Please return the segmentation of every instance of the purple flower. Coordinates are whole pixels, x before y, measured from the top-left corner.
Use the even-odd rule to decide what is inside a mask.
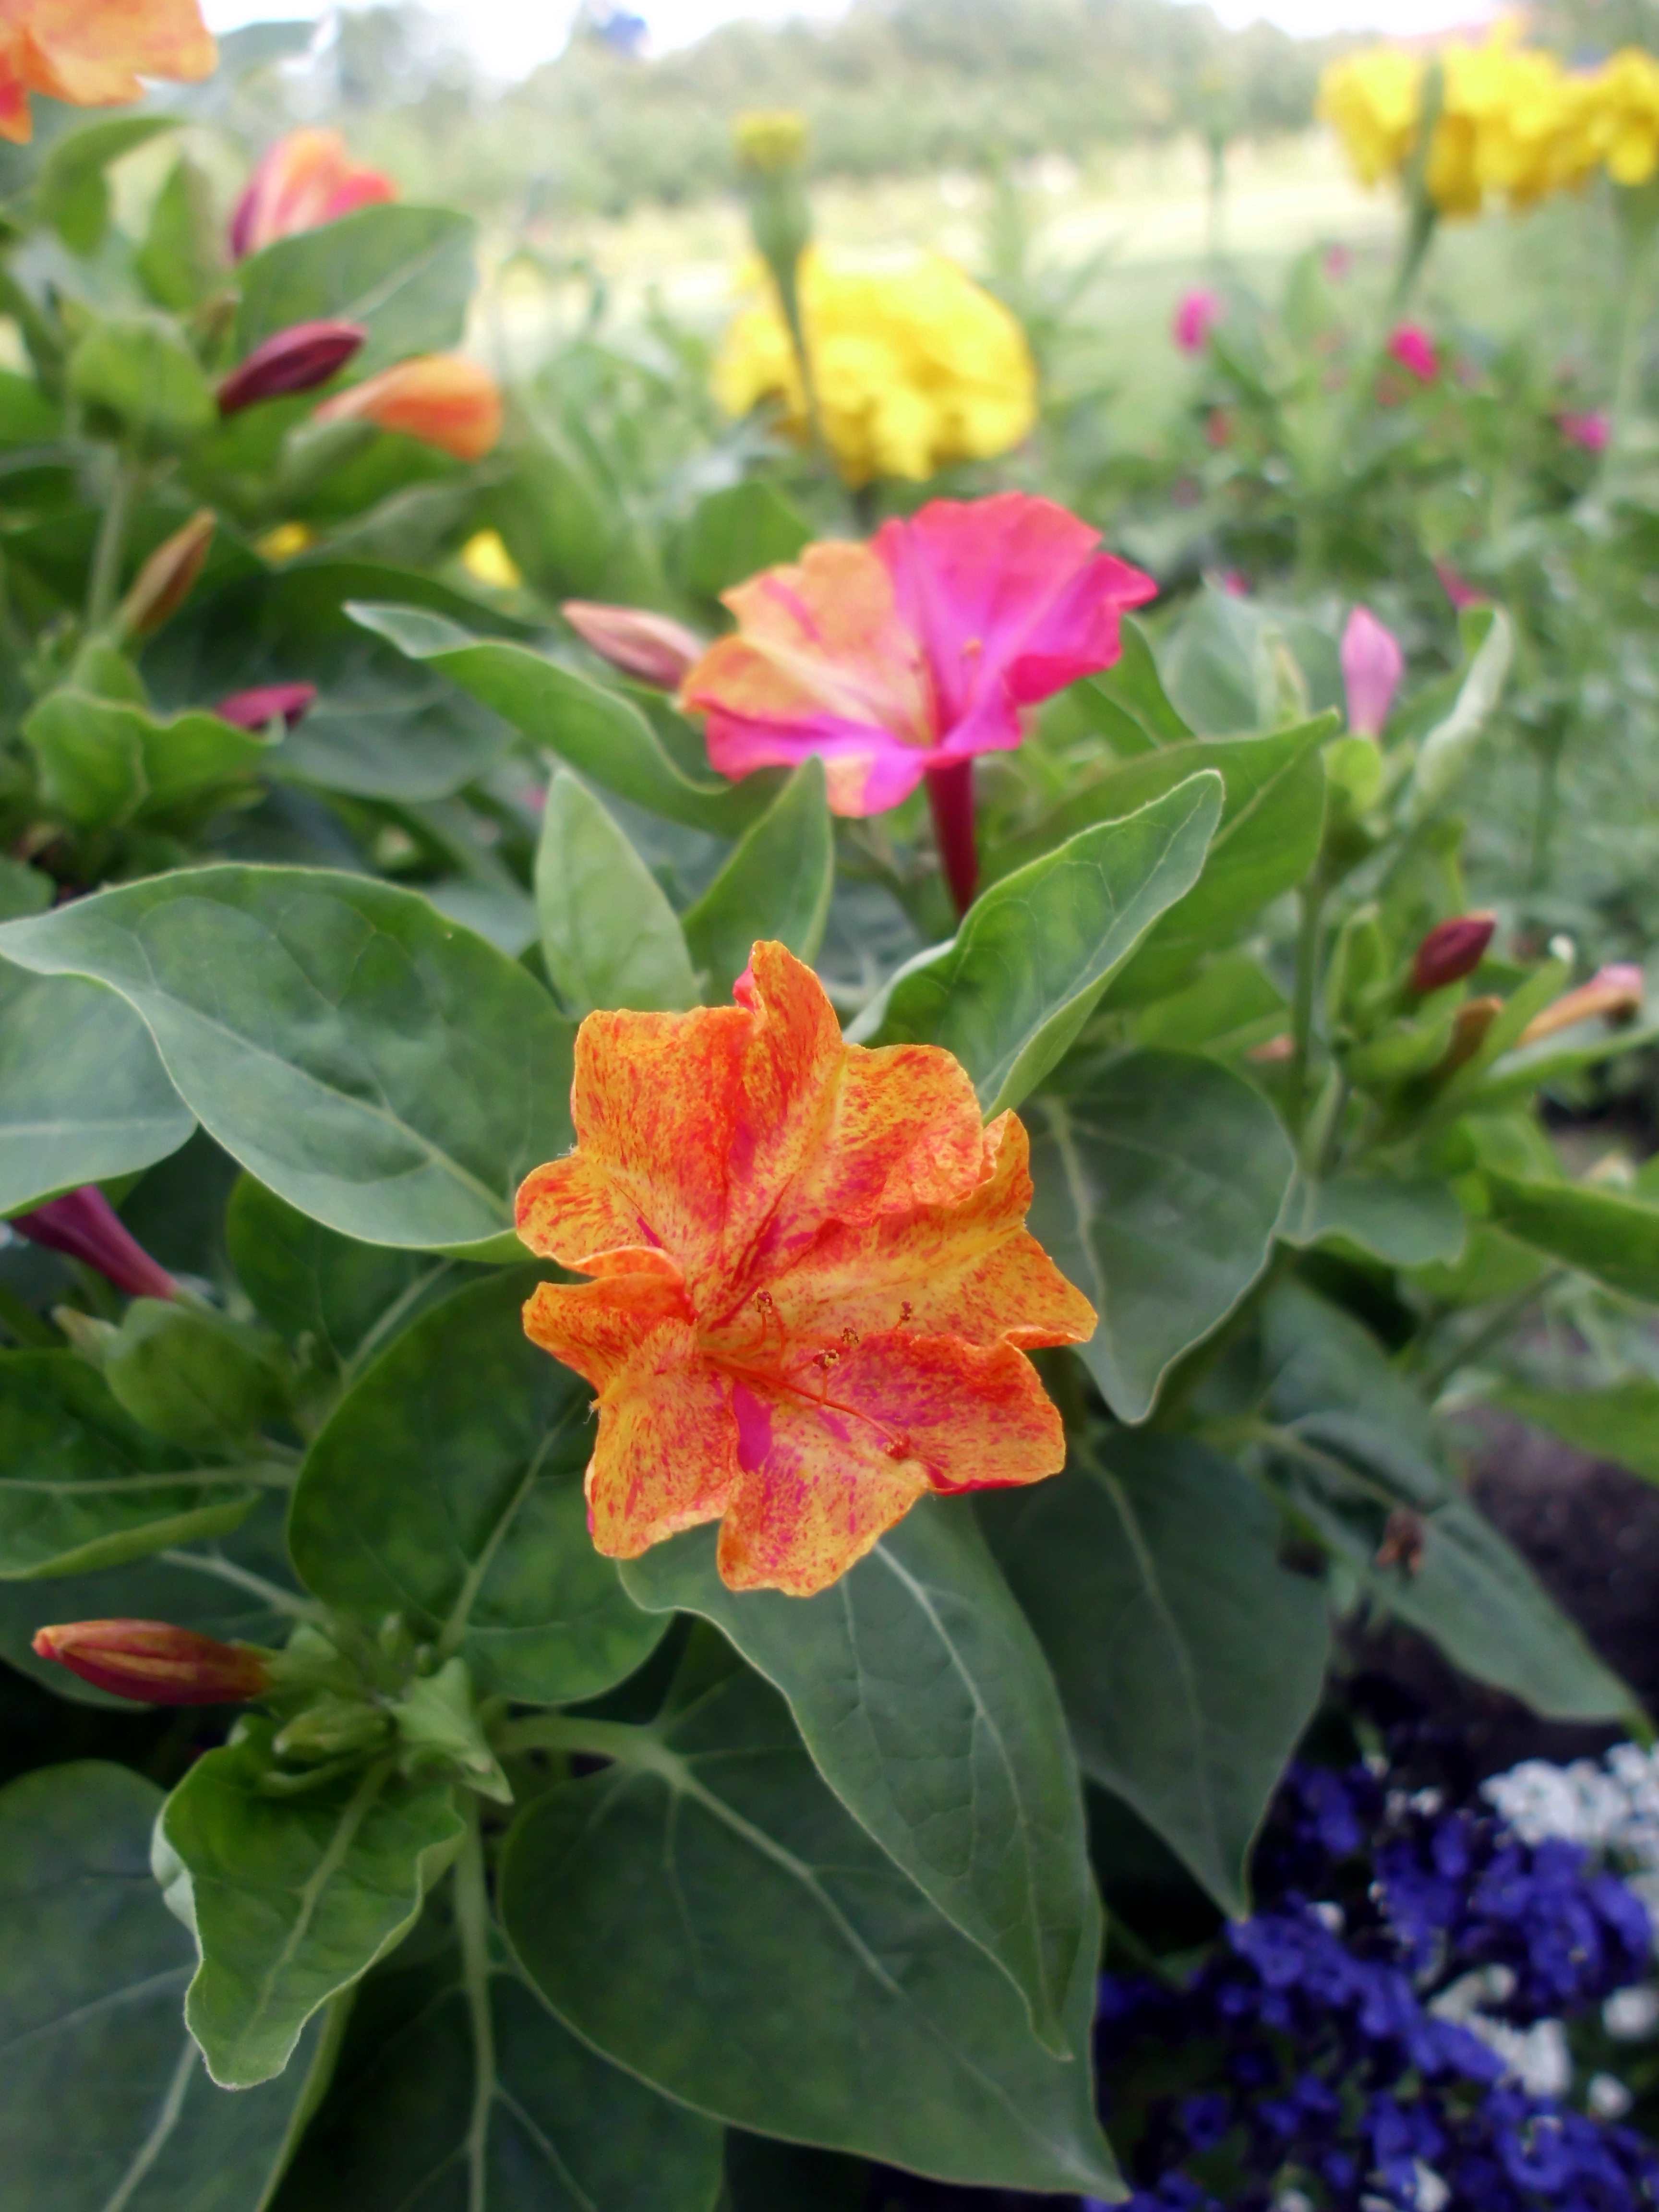
[[[1340,643],[1340,662],[1346,698],[1349,728],[1356,734],[1377,738],[1384,727],[1405,668],[1404,654],[1393,634],[1365,608],[1357,605],[1349,617]]]
[[[9,1227],[28,1240],[71,1256],[102,1273],[116,1288],[134,1296],[171,1300],[179,1288],[172,1277],[135,1241],[97,1185],[88,1185],[11,1218]]]

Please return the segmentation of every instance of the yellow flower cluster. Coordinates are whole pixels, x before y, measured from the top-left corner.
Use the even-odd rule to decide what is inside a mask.
[[[950,462],[1002,454],[1027,436],[1036,417],[1036,374],[1022,329],[1012,314],[946,258],[931,252],[875,264],[813,249],[801,258],[799,288],[802,320],[823,434],[848,483],[859,485],[879,477],[925,479]],[[734,319],[715,365],[714,393],[727,412],[741,416],[765,399],[780,402],[791,431],[805,435],[808,415],[793,348],[769,283],[759,298]]]
[[[1427,191],[1442,215],[1475,216],[1491,198],[1525,209],[1556,191],[1577,186],[1602,164],[1620,185],[1643,184],[1659,169],[1659,61],[1639,49],[1625,49],[1594,71],[1571,72],[1551,53],[1519,44],[1514,25],[1505,23],[1481,46],[1452,43],[1439,50],[1439,108],[1424,174]],[[1318,112],[1336,129],[1362,181],[1372,185],[1405,171],[1417,148],[1431,66],[1423,53],[1381,46],[1332,64],[1322,81]]]

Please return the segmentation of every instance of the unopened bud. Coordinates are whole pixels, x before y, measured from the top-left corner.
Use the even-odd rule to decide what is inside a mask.
[[[1346,698],[1348,726],[1354,733],[1374,738],[1381,735],[1406,666],[1403,653],[1393,634],[1364,607],[1357,605],[1350,615],[1341,639],[1340,655]]]
[[[433,355],[408,359],[323,402],[313,419],[319,423],[362,421],[381,430],[409,436],[464,461],[477,461],[494,449],[502,432],[503,411],[501,393],[494,380],[480,364],[457,355]]]
[[[1588,982],[1564,994],[1536,1015],[1522,1032],[1519,1042],[1522,1047],[1535,1043],[1577,1024],[1600,1016],[1615,1023],[1631,1020],[1642,1008],[1644,994],[1644,971],[1636,963],[1619,963],[1602,967]]]
[[[219,719],[251,732],[261,732],[280,719],[291,730],[313,704],[318,696],[317,686],[309,683],[299,682],[251,688],[221,699],[213,710]]]
[[[185,602],[205,563],[215,532],[216,518],[212,509],[202,508],[155,550],[142,567],[118,612],[116,623],[122,635],[129,638],[146,636],[161,629]]]
[[[176,1297],[178,1287],[172,1276],[142,1248],[124,1225],[106,1196],[96,1185],[87,1185],[11,1219],[8,1226],[27,1240],[71,1256],[98,1271],[118,1289],[130,1295],[166,1300]]]
[[[329,380],[355,356],[368,336],[365,326],[344,321],[317,320],[295,325],[267,339],[222,380],[216,394],[221,417],[228,417],[256,403],[311,391]]]
[[[1431,1072],[1431,1079],[1437,1085],[1448,1080],[1479,1053],[1492,1024],[1503,1009],[1504,1000],[1495,995],[1465,1001],[1454,1016],[1451,1040],[1439,1062]]]
[[[586,644],[616,668],[641,682],[667,690],[676,690],[706,651],[706,642],[688,628],[672,617],[621,606],[574,600],[562,603],[561,613]]]
[[[112,1620],[45,1626],[37,1631],[32,1644],[36,1655],[58,1662],[96,1688],[136,1700],[159,1705],[184,1705],[244,1702],[261,1696],[270,1682],[271,1655],[251,1645],[228,1644],[167,1623],[131,1620]]]
[[[1268,1038],[1249,1049],[1246,1057],[1254,1063],[1261,1065],[1275,1065],[1288,1061],[1294,1055],[1294,1039],[1289,1032],[1282,1032]]]
[[[1429,931],[1418,947],[1410,973],[1409,988],[1413,994],[1423,997],[1468,977],[1479,967],[1495,931],[1497,917],[1489,911],[1479,911],[1444,920]]]
[[[765,175],[775,175],[799,167],[805,157],[808,132],[805,118],[794,110],[748,112],[738,116],[732,125],[732,141],[741,165]]]

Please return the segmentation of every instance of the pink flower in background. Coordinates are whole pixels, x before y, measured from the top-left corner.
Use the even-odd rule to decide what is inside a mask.
[[[1183,352],[1194,356],[1203,351],[1212,331],[1223,316],[1223,303],[1218,294],[1208,288],[1195,288],[1182,295],[1176,307],[1171,331],[1175,344]]]
[[[1557,428],[1567,441],[1593,453],[1602,453],[1608,445],[1611,433],[1610,417],[1605,410],[1593,410],[1582,411],[1565,411],[1555,417]]]
[[[1447,561],[1437,560],[1433,564],[1437,576],[1454,608],[1460,612],[1487,603],[1487,594],[1467,580]]]
[[[886,521],[869,544],[830,541],[807,546],[799,563],[774,568],[723,595],[738,628],[709,648],[684,680],[680,704],[704,714],[710,762],[734,780],[761,768],[823,757],[832,811],[865,817],[900,805],[924,778],[987,750],[1017,747],[1023,734],[1022,709],[1117,661],[1121,613],[1156,596],[1153,579],[1100,549],[1099,533],[1052,501],[1012,491],[972,501],[932,501],[910,519]]]
[[[229,241],[233,258],[239,260],[282,239],[321,227],[368,205],[396,200],[398,188],[386,174],[354,162],[339,132],[308,127],[291,132],[270,147],[259,162],[233,215]]]
[[[1224,450],[1232,441],[1234,434],[1234,420],[1231,410],[1224,408],[1211,409],[1206,419],[1205,432],[1206,441],[1213,450]]]
[[[1335,243],[1327,248],[1322,258],[1323,272],[1330,282],[1345,281],[1352,272],[1353,259],[1352,250],[1344,244]]]
[[[647,611],[574,599],[563,602],[560,610],[571,627],[590,648],[625,674],[642,683],[665,690],[676,689],[708,647],[706,640],[672,617]]]
[[[220,719],[249,732],[263,732],[271,722],[280,719],[289,729],[295,726],[314,703],[319,693],[316,686],[305,681],[255,687],[228,696],[218,702],[213,711]]]
[[[1405,668],[1403,653],[1394,635],[1364,607],[1356,605],[1350,616],[1340,643],[1340,662],[1346,696],[1349,727],[1355,733],[1375,738],[1381,734]]]
[[[132,1295],[167,1300],[178,1294],[173,1279],[133,1238],[97,1185],[88,1185],[51,1200],[32,1211],[12,1217],[8,1226],[27,1240],[64,1254],[97,1270],[118,1289]]]
[[[1242,599],[1249,596],[1250,586],[1247,577],[1237,568],[1231,568],[1222,573],[1219,580],[1222,590],[1230,596]]]
[[[1397,326],[1389,338],[1387,349],[1389,356],[1420,383],[1432,382],[1438,373],[1438,356],[1432,337],[1422,325],[1407,322]]]

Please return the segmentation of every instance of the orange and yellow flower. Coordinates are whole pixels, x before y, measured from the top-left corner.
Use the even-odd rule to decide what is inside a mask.
[[[720,1519],[719,1570],[728,1586],[811,1595],[837,1580],[925,1494],[1030,1483],[1061,1469],[1064,1429],[1025,1352],[1087,1339],[1096,1315],[1023,1225],[1032,1194],[1025,1130],[1012,1113],[983,1127],[969,1077],[951,1054],[930,1046],[849,1047],[817,976],[777,943],[761,943],[735,992],[737,1005],[684,1013],[594,1012],[580,1025],[573,1097],[576,1150],[532,1172],[518,1194],[518,1231],[532,1250],[594,1279],[540,1285],[524,1310],[528,1335],[595,1387],[600,1425],[586,1483],[595,1547],[606,1556],[631,1559],[678,1531]]]
[[[393,201],[398,197],[396,184],[381,172],[355,163],[340,133],[327,129],[303,129],[286,135],[263,155],[233,215],[230,233],[231,252],[238,260],[282,239],[321,227],[367,205]]]
[[[464,461],[476,461],[489,453],[501,438],[503,417],[501,393],[493,378],[478,364],[461,356],[432,355],[409,359],[328,399],[316,410],[314,419],[320,422],[360,419],[381,429],[412,437]]]
[[[216,45],[203,22],[197,0],[0,0],[0,138],[26,143],[33,133],[28,95],[34,93],[76,106],[116,106],[143,97],[143,76],[191,82],[210,75],[217,62]]]

